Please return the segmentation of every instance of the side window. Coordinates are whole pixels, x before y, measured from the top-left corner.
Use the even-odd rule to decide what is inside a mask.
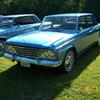
[[[87,26],[86,20],[84,16],[83,16],[79,18],[79,30],[82,30],[88,27]]]
[[[16,25],[21,25],[32,24],[36,22],[34,20],[33,17],[29,16],[26,16],[24,17],[18,17],[15,21]]]
[[[88,27],[90,27],[94,25],[93,18],[92,16],[86,16],[87,26]]]
[[[40,19],[38,17],[34,16],[32,16],[34,20],[35,23],[41,23]]]

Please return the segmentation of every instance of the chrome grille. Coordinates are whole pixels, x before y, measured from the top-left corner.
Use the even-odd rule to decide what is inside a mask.
[[[7,50],[7,52],[18,55],[32,58],[36,58],[38,54],[39,49],[35,48],[27,47],[16,46],[12,46],[10,45],[13,50],[11,51]],[[8,46],[9,46],[9,45],[8,44]]]

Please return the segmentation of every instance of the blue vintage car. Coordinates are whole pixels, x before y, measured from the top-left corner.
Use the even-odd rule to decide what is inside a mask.
[[[23,34],[19,36],[10,39],[6,41],[5,49],[6,51],[4,55],[5,57],[13,60],[14,61],[19,61],[21,66],[30,67],[30,64],[40,65],[52,67],[56,67],[60,66],[60,67],[63,71],[67,72],[71,71],[74,65],[76,57],[78,57],[82,54],[89,48],[94,45],[97,44],[100,36],[99,31],[100,33],[100,24],[98,24],[96,20],[93,15],[94,14],[88,13],[74,13],[70,14],[62,14],[52,15],[44,17],[43,21],[39,28],[39,30],[30,32],[26,33],[28,34]]]
[[[28,32],[26,31],[30,31],[36,29],[40,26],[41,21],[40,20],[36,15],[32,14],[22,14],[18,15],[14,15],[4,16],[0,16],[0,52],[3,48],[3,44],[5,41],[6,40],[17,35],[18,35]]]

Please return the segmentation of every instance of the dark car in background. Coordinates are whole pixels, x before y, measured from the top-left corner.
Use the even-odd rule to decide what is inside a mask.
[[[10,38],[18,35],[23,34],[29,31],[32,31],[38,29],[38,27],[39,27],[41,22],[39,18],[34,14],[22,14],[18,15],[14,15],[2,16],[0,18],[0,51],[4,50],[3,49],[3,45],[6,40]]]

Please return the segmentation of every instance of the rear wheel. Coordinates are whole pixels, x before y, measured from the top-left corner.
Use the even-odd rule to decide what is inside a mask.
[[[4,40],[0,40],[0,54],[3,54],[4,52],[4,45],[5,41]]]
[[[75,63],[75,55],[73,51],[74,50],[69,50],[66,54],[64,60],[64,61],[62,65],[62,71],[65,72],[70,72],[72,69]]]

